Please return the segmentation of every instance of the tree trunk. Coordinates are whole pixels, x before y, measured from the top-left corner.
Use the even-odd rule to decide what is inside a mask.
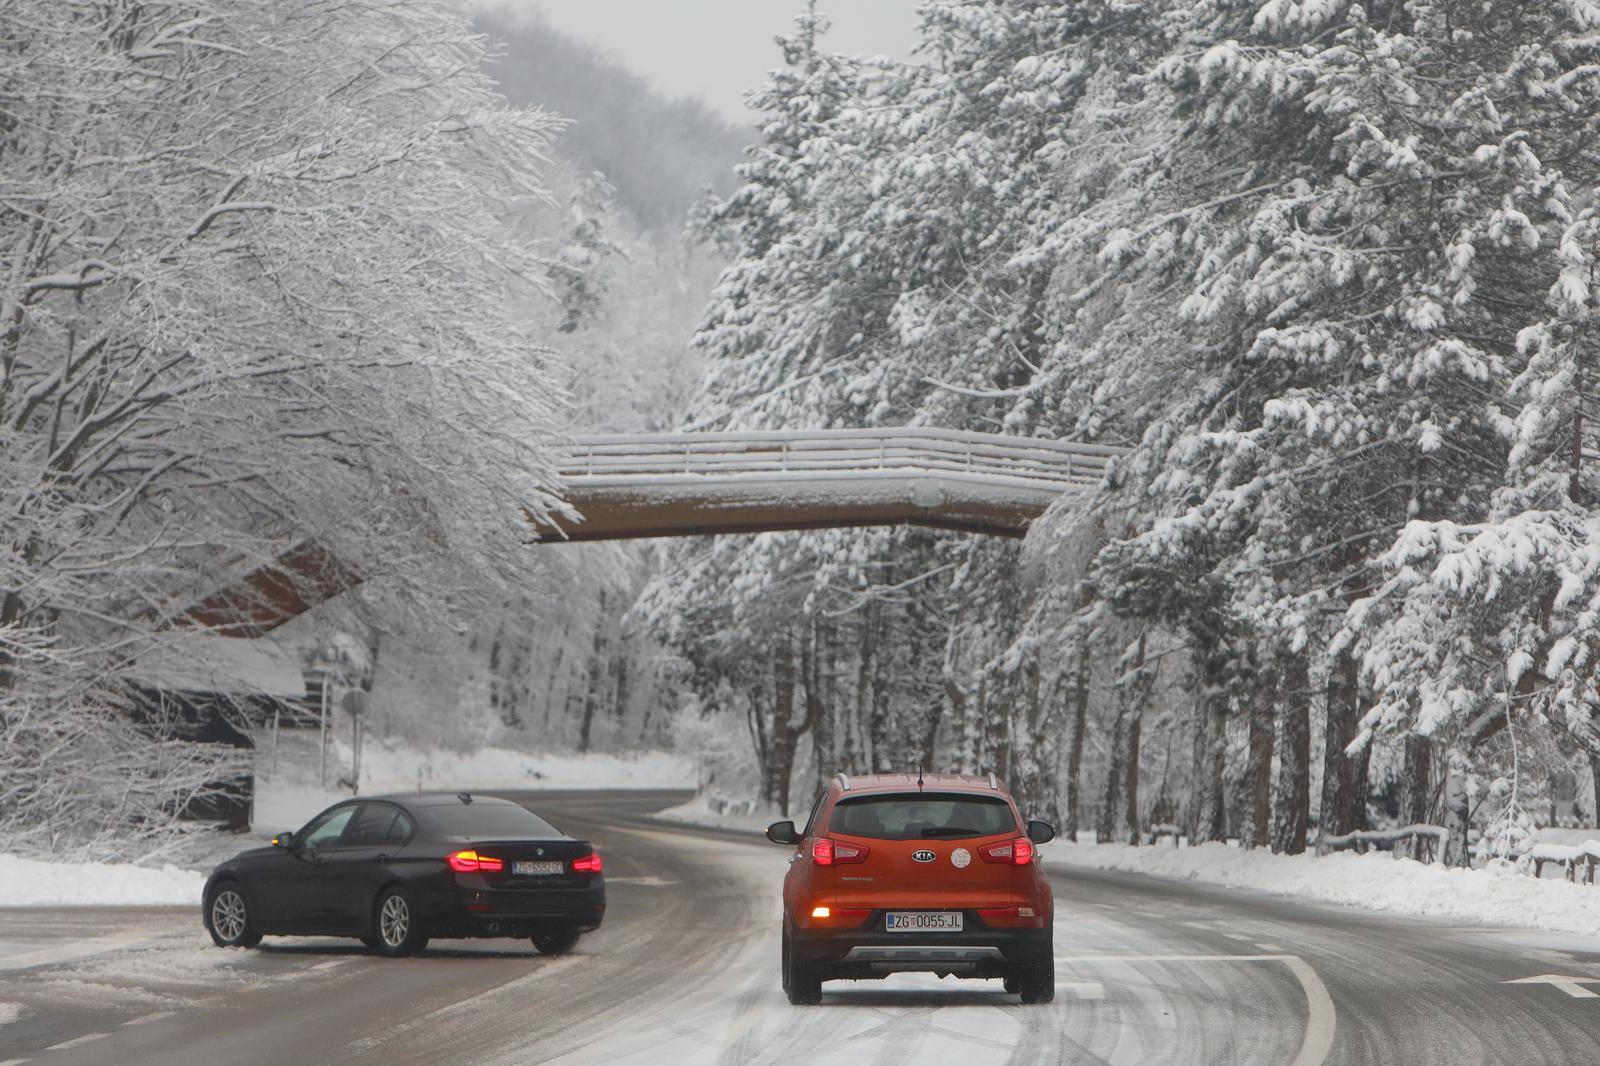
[[[1339,654],[1333,662],[1326,689],[1326,712],[1324,770],[1320,824],[1322,837],[1347,834],[1356,827],[1352,760],[1345,754],[1345,748],[1354,737],[1359,709],[1358,664],[1347,651]]]
[[[1135,845],[1140,844],[1139,793],[1138,789],[1143,709],[1141,703],[1130,716],[1124,742],[1126,750],[1123,794],[1124,806],[1119,837],[1122,843]]]
[[[802,672],[806,691],[807,717],[812,723],[813,750],[818,790],[838,771],[835,747],[834,713],[830,680],[832,671],[831,634],[814,622],[810,628],[810,641],[803,646]]]
[[[1587,758],[1591,775],[1591,781],[1592,789],[1590,819],[1592,826],[1600,827],[1600,752],[1594,751],[1588,751]]]
[[[1226,758],[1226,729],[1230,698],[1227,681],[1232,667],[1232,650],[1224,643],[1219,642],[1198,652],[1197,658],[1201,676],[1200,713],[1196,728],[1194,752],[1194,768],[1197,796],[1191,807],[1189,833],[1191,841],[1216,841],[1226,839],[1226,814],[1223,776]]]
[[[774,704],[771,728],[768,732],[770,738],[769,755],[765,768],[764,799],[776,805],[782,814],[788,815],[790,796],[790,781],[798,738],[802,730],[794,724],[795,694],[795,667],[792,640],[786,633],[776,641],[773,654]]]
[[[1080,782],[1090,684],[1089,642],[1086,637],[1080,637],[1078,648],[1078,660],[1070,688],[1072,731],[1068,757],[1066,791],[1066,812],[1063,821],[1063,837],[1069,841],[1075,840],[1080,824]]]
[[[1261,684],[1251,703],[1249,721],[1248,758],[1244,781],[1247,817],[1241,833],[1243,845],[1248,848],[1265,847],[1271,843],[1271,771],[1274,743],[1274,721],[1279,700],[1277,669],[1272,669],[1262,675]]]
[[[1277,744],[1280,766],[1274,797],[1272,848],[1276,853],[1299,854],[1305,851],[1309,829],[1310,791],[1310,719],[1311,688],[1308,657],[1301,652],[1290,654],[1284,662],[1279,681],[1279,728],[1282,734]]]
[[[860,639],[855,707],[856,751],[852,752],[852,768],[870,772],[876,766],[870,731],[867,727],[872,715],[873,678],[875,673],[875,629],[873,621],[876,610],[871,604],[863,610]]]
[[[1429,820],[1431,795],[1432,749],[1429,739],[1409,732],[1405,737],[1399,815],[1402,826],[1425,823]],[[1425,850],[1433,846],[1427,840],[1419,838],[1412,841],[1410,847],[1411,857],[1420,861],[1426,860]]]
[[[588,680],[583,707],[578,748],[580,752],[589,751],[593,720],[598,708],[606,642],[606,593],[602,588],[598,601],[598,613],[593,634],[590,661],[588,667]]]
[[[1118,681],[1118,713],[1113,731],[1112,754],[1108,775],[1105,799],[1098,821],[1097,838],[1103,842],[1137,843],[1139,838],[1138,809],[1138,766],[1143,711],[1154,682],[1154,671],[1146,664],[1147,636],[1143,633],[1120,661],[1125,670]]]

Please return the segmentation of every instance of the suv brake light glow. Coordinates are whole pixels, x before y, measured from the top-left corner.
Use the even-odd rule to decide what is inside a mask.
[[[598,852],[592,852],[591,854],[572,860],[572,871],[580,873],[601,873],[603,868],[601,857]]]
[[[818,866],[830,866],[865,862],[870,850],[866,846],[841,842],[824,837],[816,840],[813,845],[811,857]]]
[[[473,850],[465,850],[448,855],[446,861],[454,872],[501,872],[504,868],[503,859],[481,856]]]
[[[1012,839],[983,846],[978,849],[980,856],[984,862],[1022,866],[1032,863],[1035,853],[1034,845],[1029,838],[1020,836]]]

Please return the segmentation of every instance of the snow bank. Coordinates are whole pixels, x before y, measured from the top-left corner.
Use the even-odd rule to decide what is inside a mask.
[[[1221,844],[1182,848],[1115,845],[1049,847],[1044,855],[1047,867],[1123,870],[1249,889],[1400,914],[1600,936],[1600,887],[1526,877],[1504,868],[1474,870],[1425,864],[1384,854],[1278,855],[1262,850],[1246,850]]]
[[[0,852],[0,907],[199,905],[206,874],[169,865],[158,868],[121,863],[53,862],[30,859]]]
[[[424,791],[458,791],[692,789],[697,785],[697,768],[688,758],[664,752],[621,754],[528,753],[499,748],[483,748],[467,752],[426,751],[369,740],[362,753],[361,795]],[[266,757],[257,772],[252,828],[263,835],[298,827],[326,806],[351,796],[350,789],[319,785],[316,761],[284,761],[278,773],[273,773]],[[352,758],[348,747],[336,742],[329,770],[330,781],[346,772]]]
[[[700,793],[686,803],[657,812],[653,817],[679,823],[755,832],[763,832],[767,826],[785,817],[780,813],[753,801],[730,801],[723,797],[709,793]]]

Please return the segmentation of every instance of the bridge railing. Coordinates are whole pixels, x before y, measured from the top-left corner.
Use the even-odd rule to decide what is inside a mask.
[[[558,469],[563,477],[655,477],[675,475],[727,476],[821,472],[929,472],[1020,480],[1061,489],[1098,484],[1110,459],[1124,452],[1113,447],[938,429],[889,429],[885,430],[827,430],[585,436],[573,439],[563,447]]]

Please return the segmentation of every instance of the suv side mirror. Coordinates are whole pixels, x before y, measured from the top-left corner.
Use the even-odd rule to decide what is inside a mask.
[[[292,851],[296,848],[296,840],[294,831],[285,831],[274,836],[271,842],[273,846],[279,848]]]
[[[793,820],[784,820],[769,825],[765,831],[766,838],[775,843],[785,845],[797,845],[801,842],[801,838]]]
[[[1047,822],[1036,820],[1027,821],[1026,832],[1027,836],[1034,844],[1044,844],[1055,838],[1056,834],[1055,828]]]

